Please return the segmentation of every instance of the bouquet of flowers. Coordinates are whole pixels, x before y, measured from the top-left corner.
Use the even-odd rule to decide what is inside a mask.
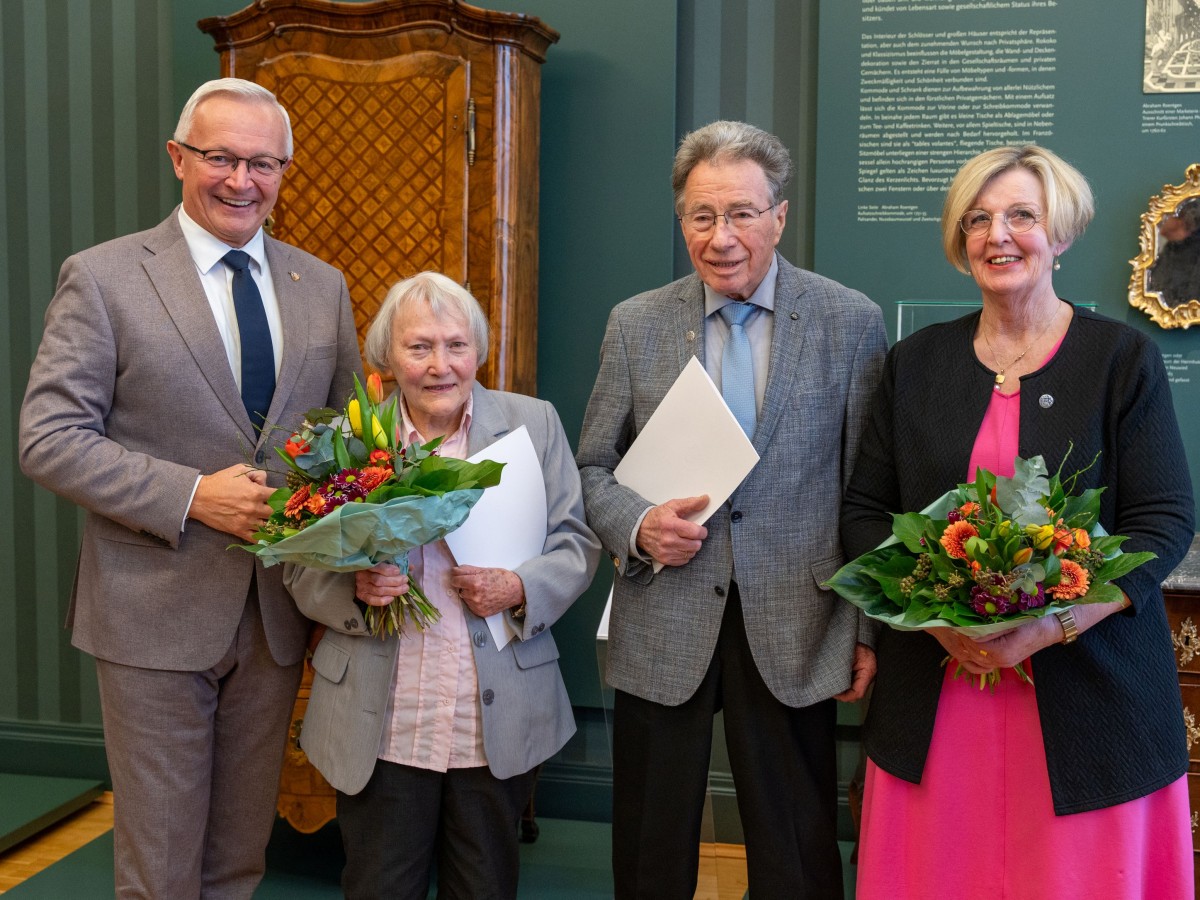
[[[1156,557],[1152,552],[1120,553],[1125,537],[1106,534],[1097,521],[1102,488],[1073,493],[1082,469],[1063,482],[1060,470],[1050,477],[1041,456],[1016,460],[1014,477],[999,477],[984,469],[977,470],[975,483],[959,485],[922,511],[893,515],[893,536],[877,548],[844,565],[826,584],[869,616],[901,631],[948,627],[975,639],[997,635],[1026,621],[1084,603],[1117,601],[1122,591],[1110,582]],[[999,676],[993,671],[986,679],[994,686]],[[1018,676],[1029,680],[1018,665]]]
[[[438,456],[440,438],[422,445],[398,446],[399,414],[395,397],[384,405],[381,379],[372,373],[365,388],[355,377],[355,393],[343,413],[327,408],[308,411],[303,424],[276,452],[287,465],[287,486],[277,490],[267,501],[274,511],[248,545],[235,545],[257,555],[267,567],[283,561],[339,572],[358,571],[389,560],[408,572],[407,551],[445,536],[463,523],[485,488],[498,484],[503,464],[489,461],[475,463]],[[385,607],[363,606],[368,633],[383,638],[402,631],[406,617],[421,631],[438,620],[441,614],[412,579],[409,591]]]

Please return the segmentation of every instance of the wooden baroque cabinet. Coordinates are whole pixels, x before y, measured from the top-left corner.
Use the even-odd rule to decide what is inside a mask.
[[[1189,768],[1187,776],[1190,803],[1196,882],[1200,888],[1200,536],[1196,536],[1189,553],[1164,584],[1164,598],[1174,646],[1181,691],[1189,754]]]
[[[292,116],[295,161],[283,180],[273,220],[273,234],[322,258],[345,272],[361,338],[388,288],[400,279],[426,269],[435,269],[467,286],[487,311],[492,332],[488,358],[478,377],[488,387],[536,394],[540,66],[558,33],[533,16],[488,11],[454,0],[378,0],[356,4],[323,0],[260,0],[231,16],[206,18],[197,24],[215,40],[223,74],[252,80],[272,90]]]
[[[466,285],[487,312],[491,331],[489,353],[478,379],[491,388],[536,394],[540,66],[558,33],[533,16],[488,11],[454,0],[377,0],[355,4],[322,0],[259,0],[231,16],[201,19],[199,28],[213,37],[223,74],[252,80],[272,90],[292,117],[295,160],[283,180],[271,227],[274,235],[329,262],[345,273],[361,341],[388,288],[401,278],[432,268]],[[314,832],[335,817],[335,792],[308,762],[297,741],[312,682],[307,670],[296,701],[277,811],[299,831]]]

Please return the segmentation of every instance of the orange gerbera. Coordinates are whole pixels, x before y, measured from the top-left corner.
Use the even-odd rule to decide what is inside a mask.
[[[1089,586],[1089,578],[1087,570],[1072,560],[1064,559],[1061,563],[1061,576],[1059,584],[1048,589],[1048,593],[1055,598],[1064,600],[1080,598],[1087,593]]]
[[[311,492],[311,486],[306,484],[294,492],[288,500],[285,505],[284,511],[285,515],[291,518],[300,518],[302,512],[305,508]]]
[[[968,522],[960,520],[949,525],[943,533],[940,542],[950,557],[966,559],[965,543],[970,538],[978,535],[977,529]]]
[[[962,516],[967,517],[978,513],[981,508],[977,502],[969,501],[959,507],[958,511]]]
[[[314,493],[310,496],[305,504],[306,509],[315,515],[321,515],[325,507],[325,499],[319,495]]]

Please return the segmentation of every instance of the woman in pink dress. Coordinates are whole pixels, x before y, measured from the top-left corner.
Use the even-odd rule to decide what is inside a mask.
[[[916,632],[883,631],[878,640],[878,674],[863,732],[868,760],[857,898],[1005,898],[1009,900],[1193,898],[1192,853],[1186,777],[1188,756],[1173,652],[1159,585],[1187,552],[1195,530],[1191,484],[1163,362],[1155,344],[1137,330],[1059,299],[1052,282],[1060,257],[1082,233],[1093,213],[1092,195],[1084,177],[1053,153],[1033,145],[989,150],[964,164],[949,188],[942,219],[944,249],[952,265],[974,278],[982,293],[982,311],[921,330],[891,350],[844,505],[841,534],[848,555],[869,551],[890,534],[891,512],[919,510],[982,467],[1011,476],[1014,458],[1042,455],[1052,473],[1064,462],[1064,477],[1094,461],[1075,489],[1104,488],[1099,522],[1110,533],[1128,535],[1125,551],[1153,551],[1158,558],[1118,580],[1121,602],[1085,605],[1031,621],[995,639],[977,642],[948,630]],[[1003,678],[994,692],[978,690],[978,679],[953,678],[959,668],[973,675],[1000,670]],[[1023,684],[1011,671],[1020,662],[1035,684]]]

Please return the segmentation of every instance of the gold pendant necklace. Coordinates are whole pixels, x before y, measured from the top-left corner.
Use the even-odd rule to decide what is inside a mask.
[[[1041,339],[1048,331],[1057,315],[1057,307],[1055,313],[1051,316],[1048,323],[1029,345],[1015,358],[1007,364],[1000,367],[994,378],[994,390],[999,392],[1006,379],[1006,373],[1007,369],[1017,364]],[[999,358],[991,344],[986,331],[984,331],[985,342],[995,362],[999,365]]]

